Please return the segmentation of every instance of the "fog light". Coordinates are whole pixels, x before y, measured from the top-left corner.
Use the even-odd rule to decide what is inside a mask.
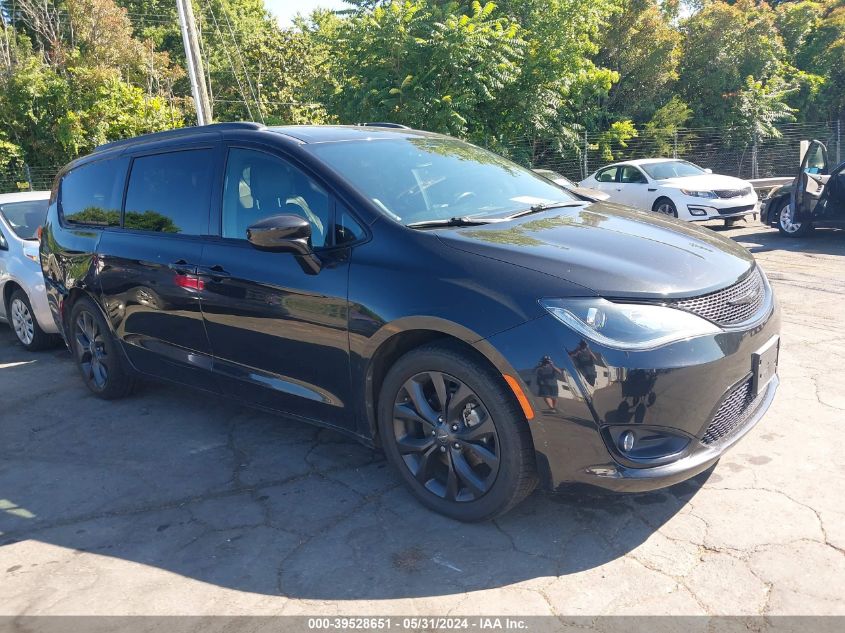
[[[619,447],[622,452],[626,453],[630,452],[633,448],[635,443],[635,437],[633,432],[627,431],[621,435],[618,443]]]
[[[703,216],[707,215],[707,211],[704,209],[699,207],[695,207],[689,206],[688,208],[691,215],[696,216]]]

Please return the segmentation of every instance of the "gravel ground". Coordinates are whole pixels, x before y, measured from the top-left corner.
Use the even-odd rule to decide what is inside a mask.
[[[835,433],[844,431],[845,392],[839,372],[845,367],[845,234],[831,231],[792,241],[756,224],[721,231],[751,249],[769,275],[782,306],[781,388],[769,414],[709,475],[661,492],[629,496],[578,492],[554,495],[537,493],[500,521],[477,525],[457,524],[423,509],[406,493],[379,455],[340,436],[182,389],[150,383],[129,399],[108,404],[88,395],[67,353],[58,349],[31,355],[14,344],[8,327],[0,329],[0,614],[566,614],[845,614],[845,461]]]

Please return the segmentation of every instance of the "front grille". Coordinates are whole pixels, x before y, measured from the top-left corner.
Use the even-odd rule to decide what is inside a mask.
[[[766,294],[766,288],[759,270],[756,266],[751,273],[742,280],[733,285],[721,290],[694,298],[675,300],[668,305],[688,311],[722,326],[730,326],[750,320],[761,308],[764,302]]]
[[[749,186],[741,189],[715,190],[714,189],[714,193],[720,198],[731,198],[740,197],[751,194],[753,192],[753,188]]]
[[[730,215],[740,213],[748,213],[754,211],[755,205],[745,205],[718,209],[719,214],[724,215]]]
[[[755,399],[752,395],[752,379],[749,378],[734,389],[720,405],[702,437],[701,442],[706,445],[712,445],[728,439],[744,427],[745,423],[752,417],[759,407],[765,392],[761,392]]]

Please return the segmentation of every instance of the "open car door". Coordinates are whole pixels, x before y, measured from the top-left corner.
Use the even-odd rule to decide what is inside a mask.
[[[800,169],[793,183],[791,198],[791,203],[793,211],[793,222],[811,221],[813,211],[822,195],[829,178],[827,151],[825,145],[819,141],[813,140],[810,144],[802,160]]]

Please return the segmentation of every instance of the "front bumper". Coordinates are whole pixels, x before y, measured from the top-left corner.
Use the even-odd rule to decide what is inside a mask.
[[[738,386],[751,379],[752,355],[779,333],[780,321],[776,306],[765,321],[745,331],[727,331],[674,344],[646,352],[623,352],[589,344],[594,360],[584,363],[584,355],[572,354],[584,343],[563,325],[548,315],[488,339],[518,375],[535,414],[530,425],[543,485],[549,490],[577,482],[619,491],[636,492],[666,487],[687,479],[709,468],[759,422],[772,402],[778,385],[777,375],[762,390],[738,425],[716,442],[704,439],[723,404]],[[638,431],[654,429],[688,438],[688,444],[676,454],[655,460],[634,462],[624,458],[608,439],[608,430],[622,427]],[[560,372],[555,389],[538,380],[539,359],[549,355]]]
[[[753,198],[723,199],[716,200],[702,199],[701,200],[688,198],[686,202],[686,207],[692,221],[705,221],[717,219],[731,219],[740,218],[750,215],[755,215],[760,212],[760,204],[755,195]]]

